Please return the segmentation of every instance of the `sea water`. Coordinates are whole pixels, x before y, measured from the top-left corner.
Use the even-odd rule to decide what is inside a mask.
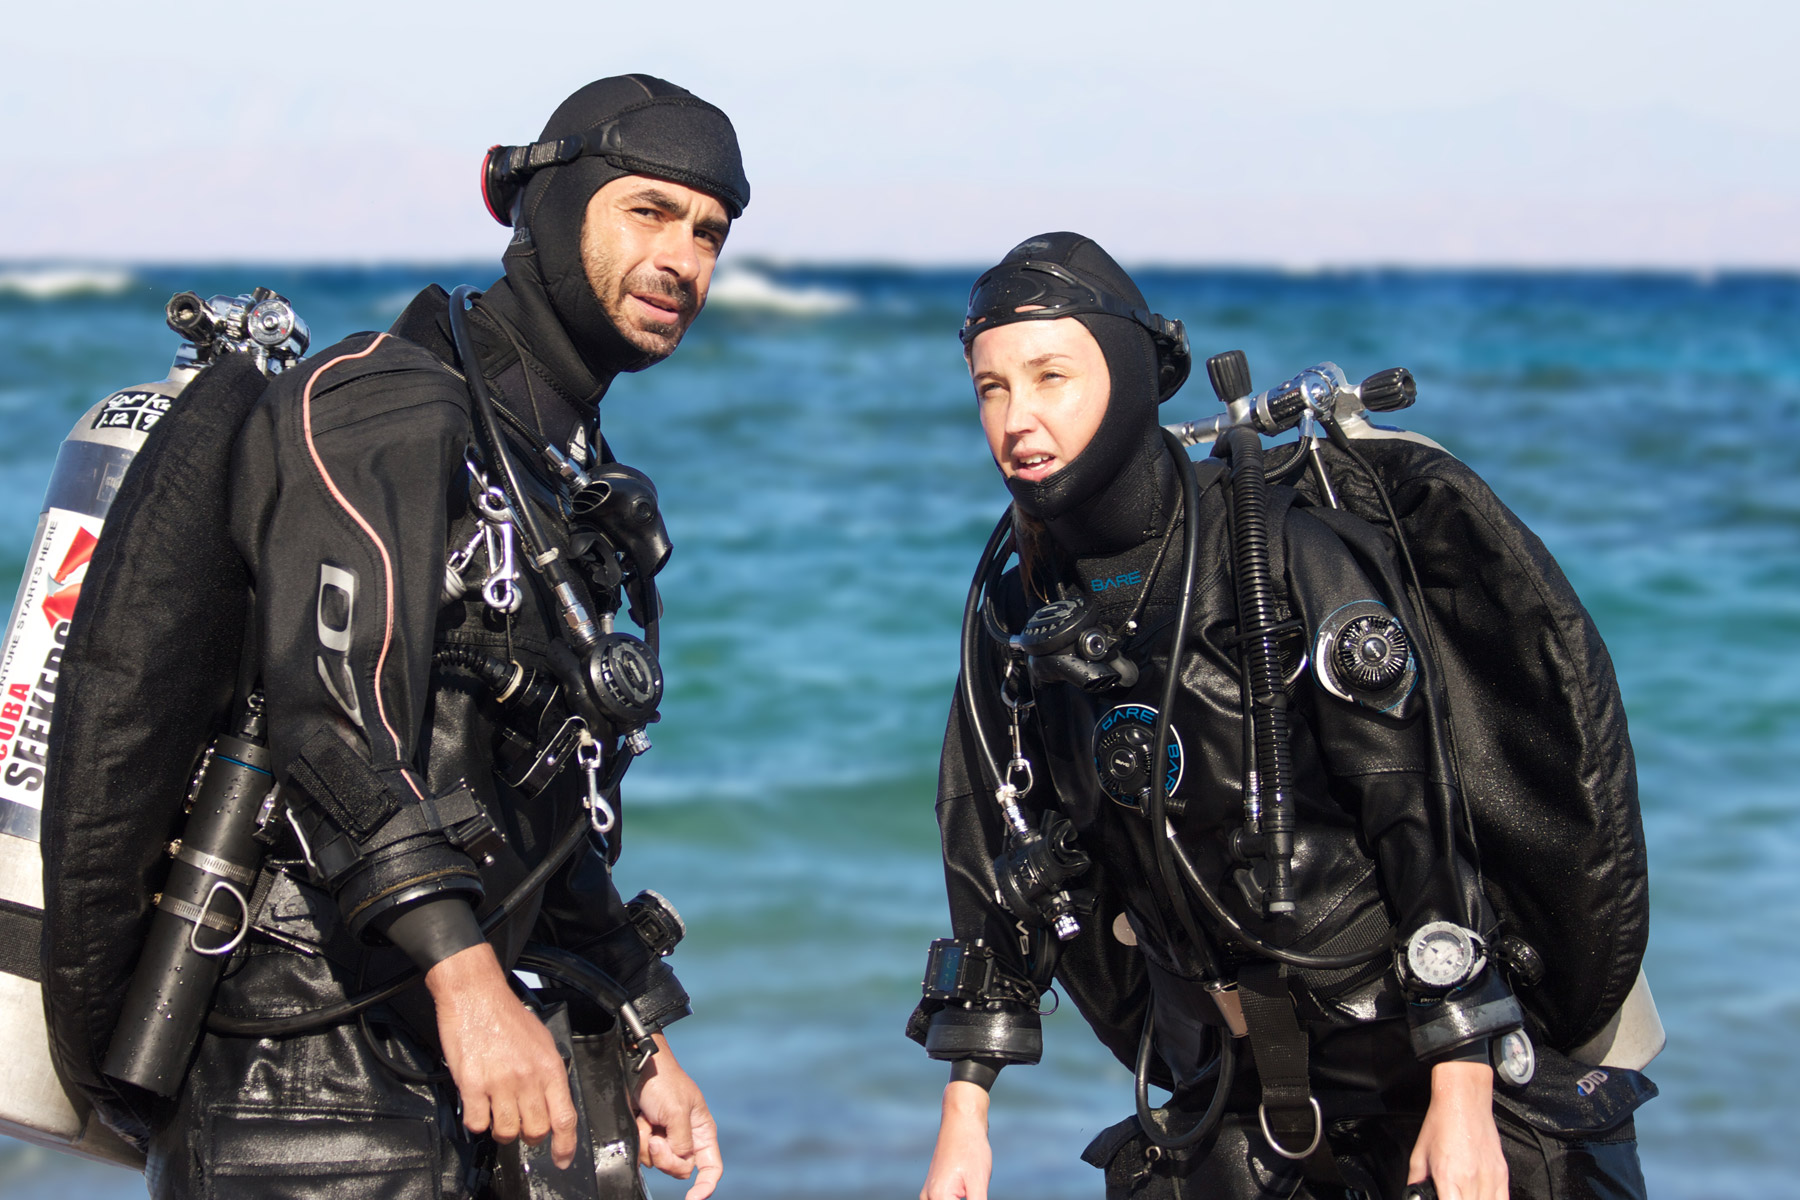
[[[980,437],[955,334],[972,271],[761,267],[722,274],[709,309],[670,363],[618,381],[603,408],[616,455],[657,479],[676,552],[663,577],[668,698],[651,753],[630,774],[621,890],[655,887],[681,908],[691,932],[674,960],[696,1006],[670,1037],[718,1116],[727,1171],[721,1195],[744,1197],[911,1197],[929,1161],[945,1070],[902,1036],[930,939],[948,932],[933,814],[935,758],[955,670],[957,617],[976,553],[1006,499]],[[1663,1091],[1638,1117],[1644,1167],[1656,1196],[1800,1195],[1800,1145],[1791,1132],[1800,1090],[1800,805],[1800,338],[1800,279],[1785,276],[1358,272],[1299,274],[1148,269],[1138,275],[1155,308],[1186,321],[1197,356],[1242,348],[1260,386],[1328,357],[1354,377],[1402,364],[1418,376],[1419,402],[1398,421],[1435,438],[1472,465],[1546,542],[1589,607],[1616,660],[1636,747],[1652,867],[1653,924],[1647,967],[1671,1042],[1648,1072]],[[290,296],[323,345],[355,330],[385,327],[424,282],[485,282],[485,268],[171,268],[131,271],[0,271],[0,591],[12,595],[57,444],[81,411],[114,388],[162,376],[175,345],[161,308],[175,290],[237,293],[262,283]],[[1130,1080],[1070,1010],[1047,1019],[1045,1063],[1003,1073],[992,1106],[996,1196],[1095,1197],[1102,1180],[1076,1157],[1090,1136],[1131,1111]],[[0,1196],[141,1195],[139,1177],[0,1141]],[[1218,411],[1200,378],[1164,408],[1169,422]],[[686,1188],[653,1176],[660,1197]]]

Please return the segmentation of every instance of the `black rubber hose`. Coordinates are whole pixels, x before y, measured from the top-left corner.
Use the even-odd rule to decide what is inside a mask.
[[[1266,891],[1273,911],[1293,910],[1292,858],[1295,827],[1290,738],[1286,696],[1273,627],[1278,624],[1270,568],[1268,515],[1269,499],[1261,440],[1254,430],[1240,426],[1226,432],[1226,445],[1230,454],[1233,507],[1233,550],[1238,606],[1238,633],[1244,673],[1243,685],[1252,696],[1258,789],[1264,798],[1261,821],[1263,852],[1272,873]]]
[[[558,693],[558,685],[548,673],[525,668],[513,660],[490,654],[478,647],[460,643],[437,645],[432,656],[436,662],[468,671],[493,693],[493,697],[503,710],[518,712],[541,711]]]
[[[1153,1004],[1147,1014],[1136,1057],[1134,1072],[1136,1111],[1139,1125],[1152,1143],[1166,1150],[1181,1150],[1192,1146],[1211,1134],[1221,1122],[1236,1072],[1236,1040],[1227,1029],[1216,1031],[1221,1043],[1218,1054],[1196,1081],[1203,1081],[1207,1075],[1217,1070],[1218,1076],[1208,1107],[1192,1128],[1180,1134],[1170,1136],[1161,1132],[1149,1104],[1148,1091],[1148,1063],[1154,1035],[1154,1009]]]
[[[1197,582],[1200,546],[1198,512],[1200,491],[1194,466],[1178,436],[1162,429],[1163,440],[1176,461],[1185,515],[1181,590],[1157,721],[1146,809],[1153,852],[1165,893],[1169,896],[1178,921],[1196,956],[1204,966],[1210,967],[1208,944],[1200,931],[1173,863],[1172,831],[1167,820],[1167,784],[1164,766],[1169,744],[1172,713],[1180,683],[1192,613],[1192,598]]]
[[[483,376],[479,356],[468,331],[466,305],[482,293],[468,285],[461,285],[451,293],[448,311],[451,331],[475,408],[476,424],[493,458],[499,483],[519,525],[531,563],[544,575],[568,618],[570,614],[567,598],[583,595],[573,574],[559,553],[544,562],[552,544],[545,534],[518,481],[517,472]],[[598,642],[597,626],[590,630],[580,629],[570,617],[567,633],[579,651],[586,652]],[[590,612],[587,625],[594,620]]]
[[[1231,914],[1203,880],[1194,864],[1179,843],[1172,843],[1172,852],[1186,884],[1199,896],[1210,915],[1233,937],[1250,950],[1264,957],[1302,969],[1313,970],[1342,970],[1368,963],[1390,951],[1385,945],[1379,945],[1367,951],[1337,955],[1320,955],[1293,951],[1268,943],[1245,929]]]
[[[394,981],[376,989],[312,1011],[287,1017],[267,1018],[234,1017],[214,1011],[208,1018],[207,1027],[212,1033],[236,1037],[283,1037],[306,1033],[343,1022],[421,982],[426,971],[415,967]],[[525,876],[479,924],[485,936],[515,912],[531,895],[540,890],[586,839],[591,825],[585,809],[544,859]],[[602,786],[609,800],[617,806],[617,786],[633,756],[619,754],[613,761],[621,765]]]
[[[984,767],[989,787],[997,790],[1003,782],[999,761],[992,752],[992,743],[984,726],[975,683],[979,673],[978,650],[982,619],[982,598],[999,565],[1003,564],[1011,548],[1012,522],[1010,509],[1001,516],[982,553],[966,599],[962,625],[958,687],[974,740],[978,748],[978,762]]]

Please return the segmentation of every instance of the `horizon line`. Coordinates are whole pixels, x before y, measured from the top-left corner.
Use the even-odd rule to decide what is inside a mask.
[[[1170,258],[1129,260],[1120,264],[1133,271],[1205,271],[1295,275],[1358,273],[1432,274],[1437,273],[1704,276],[1800,276],[1800,263],[1731,261],[1712,263],[1665,261],[1608,262],[1594,261],[1352,259],[1305,261]],[[0,257],[0,273],[69,271],[126,272],[178,269],[415,270],[480,267],[497,272],[503,271],[499,259],[459,256],[386,258],[346,256],[339,258],[292,258],[268,257],[107,259],[68,257]],[[925,273],[986,270],[990,263],[962,259],[806,258],[748,252],[719,265],[718,275],[740,268],[782,271],[881,271]]]

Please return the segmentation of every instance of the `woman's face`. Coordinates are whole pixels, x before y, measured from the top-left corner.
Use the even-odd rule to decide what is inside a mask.
[[[980,418],[992,455],[1005,478],[1037,483],[1063,468],[1086,448],[1102,421],[1110,394],[1110,376],[1101,347],[1081,323],[1072,317],[1053,320],[1027,320],[999,326],[981,333],[970,346],[970,370],[978,401]]]

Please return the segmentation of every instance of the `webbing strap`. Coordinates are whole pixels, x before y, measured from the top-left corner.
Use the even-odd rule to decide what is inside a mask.
[[[1310,1089],[1307,1034],[1297,1018],[1284,964],[1270,962],[1247,965],[1239,971],[1238,992],[1262,1089],[1262,1105],[1259,1111],[1263,1130],[1274,1150],[1285,1157],[1304,1161],[1308,1179],[1342,1183],[1324,1133],[1322,1112]]]
[[[305,743],[288,768],[291,779],[343,830],[359,841],[365,841],[400,809],[400,803],[369,763],[342,741],[329,727],[322,727]]]
[[[0,899],[0,972],[41,984],[40,945],[43,919],[41,911]]]

